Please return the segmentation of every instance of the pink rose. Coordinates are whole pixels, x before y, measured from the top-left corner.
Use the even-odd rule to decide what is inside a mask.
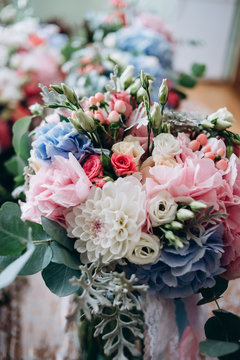
[[[103,174],[103,167],[100,160],[100,156],[98,155],[90,155],[86,161],[83,166],[83,168],[86,174],[90,181],[93,181],[93,179],[99,176],[102,176]]]
[[[58,156],[55,157],[55,161],[49,166],[40,168],[36,175],[32,175],[30,178],[29,189],[26,194],[26,203],[21,202],[22,218],[24,220],[29,220],[34,222],[41,223],[41,215],[59,221],[64,222],[64,211],[69,208],[80,204],[86,200],[91,187],[91,183],[81,166],[74,156],[70,153],[68,159]]]
[[[128,175],[132,174],[133,172],[137,172],[137,171],[134,160],[130,155],[113,153],[112,157],[111,158],[111,163],[114,168],[115,172],[117,176]]]
[[[125,113],[123,114],[126,116],[126,120],[128,119],[131,114],[133,110],[132,106],[130,103],[130,94],[126,91],[120,91],[112,94],[112,96],[110,104],[110,110],[113,112],[116,101],[121,100],[125,103],[126,109]]]
[[[102,178],[94,178],[91,180],[93,184],[97,187],[101,188],[105,185],[106,181]]]

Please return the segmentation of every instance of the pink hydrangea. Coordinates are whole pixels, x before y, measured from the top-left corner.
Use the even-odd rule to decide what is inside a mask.
[[[41,223],[41,216],[44,216],[60,222],[64,222],[64,212],[65,210],[80,204],[86,200],[91,187],[91,183],[81,166],[74,156],[70,152],[69,159],[56,156],[54,162],[48,167],[41,167],[36,175],[32,175],[30,179],[29,188],[26,194],[26,203],[21,202],[22,220],[29,220],[34,222]]]

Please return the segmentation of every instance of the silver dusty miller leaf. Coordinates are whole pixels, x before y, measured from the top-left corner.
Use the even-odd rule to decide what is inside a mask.
[[[135,284],[137,280],[134,274],[127,280],[125,273],[121,273],[104,270],[99,261],[97,264],[85,265],[79,266],[82,274],[79,279],[75,278],[71,280],[72,284],[80,286],[82,290],[81,295],[76,295],[73,300],[74,306],[73,312],[67,318],[67,329],[72,322],[81,323],[81,316],[85,316],[88,320],[92,320],[93,316],[97,316],[101,320],[97,326],[94,336],[102,335],[103,340],[106,340],[104,351],[107,356],[112,356],[112,360],[128,360],[124,354],[124,349],[128,349],[134,356],[140,355],[135,344],[126,339],[126,329],[132,333],[134,339],[141,338],[143,333],[141,329],[143,322],[141,318],[141,305],[136,292],[146,291],[148,286]],[[111,324],[111,330],[108,329],[107,324]]]

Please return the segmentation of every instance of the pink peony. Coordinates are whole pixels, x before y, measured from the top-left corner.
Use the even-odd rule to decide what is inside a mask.
[[[80,204],[86,200],[91,187],[91,183],[81,166],[74,156],[70,152],[69,159],[56,156],[54,162],[48,167],[41,167],[36,175],[32,175],[30,178],[29,189],[26,194],[26,203],[21,202],[22,218],[24,220],[29,220],[34,222],[41,223],[41,215],[55,220],[64,222],[64,211],[72,207]]]
[[[130,103],[130,94],[126,91],[120,91],[112,94],[112,96],[110,104],[110,110],[113,112],[116,101],[121,100],[125,103],[126,107],[126,110],[124,114],[126,116],[126,120],[128,119],[131,114],[133,110],[132,106]]]

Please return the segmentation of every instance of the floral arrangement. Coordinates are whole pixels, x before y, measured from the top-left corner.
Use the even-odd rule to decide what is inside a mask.
[[[116,68],[105,93],[98,92],[89,97],[79,99],[74,91],[64,84],[41,88],[46,108],[55,109],[52,115],[44,116],[41,105],[34,106],[34,115],[42,116],[42,124],[29,133],[31,117],[22,118],[15,123],[13,143],[17,159],[25,165],[25,200],[18,204],[5,203],[0,211],[0,287],[6,286],[18,275],[27,275],[42,271],[43,279],[51,291],[60,297],[75,293],[73,313],[68,316],[68,324],[87,320],[96,322],[95,337],[102,334],[105,355],[113,359],[132,359],[141,356],[141,340],[145,329],[145,357],[153,359],[167,358],[176,359],[199,358],[198,340],[202,337],[197,307],[200,292],[203,297],[198,304],[216,300],[226,288],[228,280],[240,277],[239,248],[240,165],[239,152],[240,136],[228,130],[234,120],[232,115],[225,107],[203,119],[167,110],[168,86],[165,78],[159,90],[159,102],[152,102],[149,90],[152,77],[143,72],[135,79],[131,65],[118,78]],[[211,356],[224,356],[230,353],[239,356],[239,331],[240,317],[217,309],[205,328],[207,340],[200,343],[200,349]],[[137,81],[141,83],[142,99],[133,92]],[[216,328],[218,321],[225,330],[219,333]],[[28,133],[32,140],[31,144],[27,141]],[[232,332],[233,322],[237,332]]]
[[[173,70],[174,49],[175,45],[170,32],[162,21],[158,16],[147,13],[137,12],[135,7],[130,6],[127,2],[119,1],[111,1],[112,9],[108,15],[105,13],[91,13],[87,15],[83,26],[85,36],[79,38],[75,37],[71,40],[65,50],[70,60],[63,66],[63,70],[66,74],[66,84],[77,89],[77,95],[82,96],[86,95],[90,96],[97,91],[104,92],[108,79],[109,75],[117,63],[120,73],[130,64],[135,67],[135,76],[137,76],[142,69],[146,72],[150,72],[156,80],[153,84],[153,90],[152,97],[155,102],[158,98],[158,90],[163,78],[168,78],[169,95],[167,106],[175,109],[179,108],[181,102],[186,96],[181,87],[194,87],[197,82],[197,78],[203,76],[205,69],[205,65],[196,63],[192,66],[191,74],[180,74]]]
[[[8,5],[1,10],[0,17],[0,49],[1,53],[0,68],[0,105],[1,109],[0,124],[0,153],[11,146],[11,126],[17,119],[30,113],[28,107],[36,102],[41,100],[38,84],[40,82],[46,84],[63,80],[63,74],[61,71],[61,66],[63,59],[61,53],[61,49],[65,44],[67,40],[64,34],[59,34],[59,28],[52,24],[41,25],[39,19],[31,16],[27,4],[23,4],[23,7],[18,8],[12,5]]]

